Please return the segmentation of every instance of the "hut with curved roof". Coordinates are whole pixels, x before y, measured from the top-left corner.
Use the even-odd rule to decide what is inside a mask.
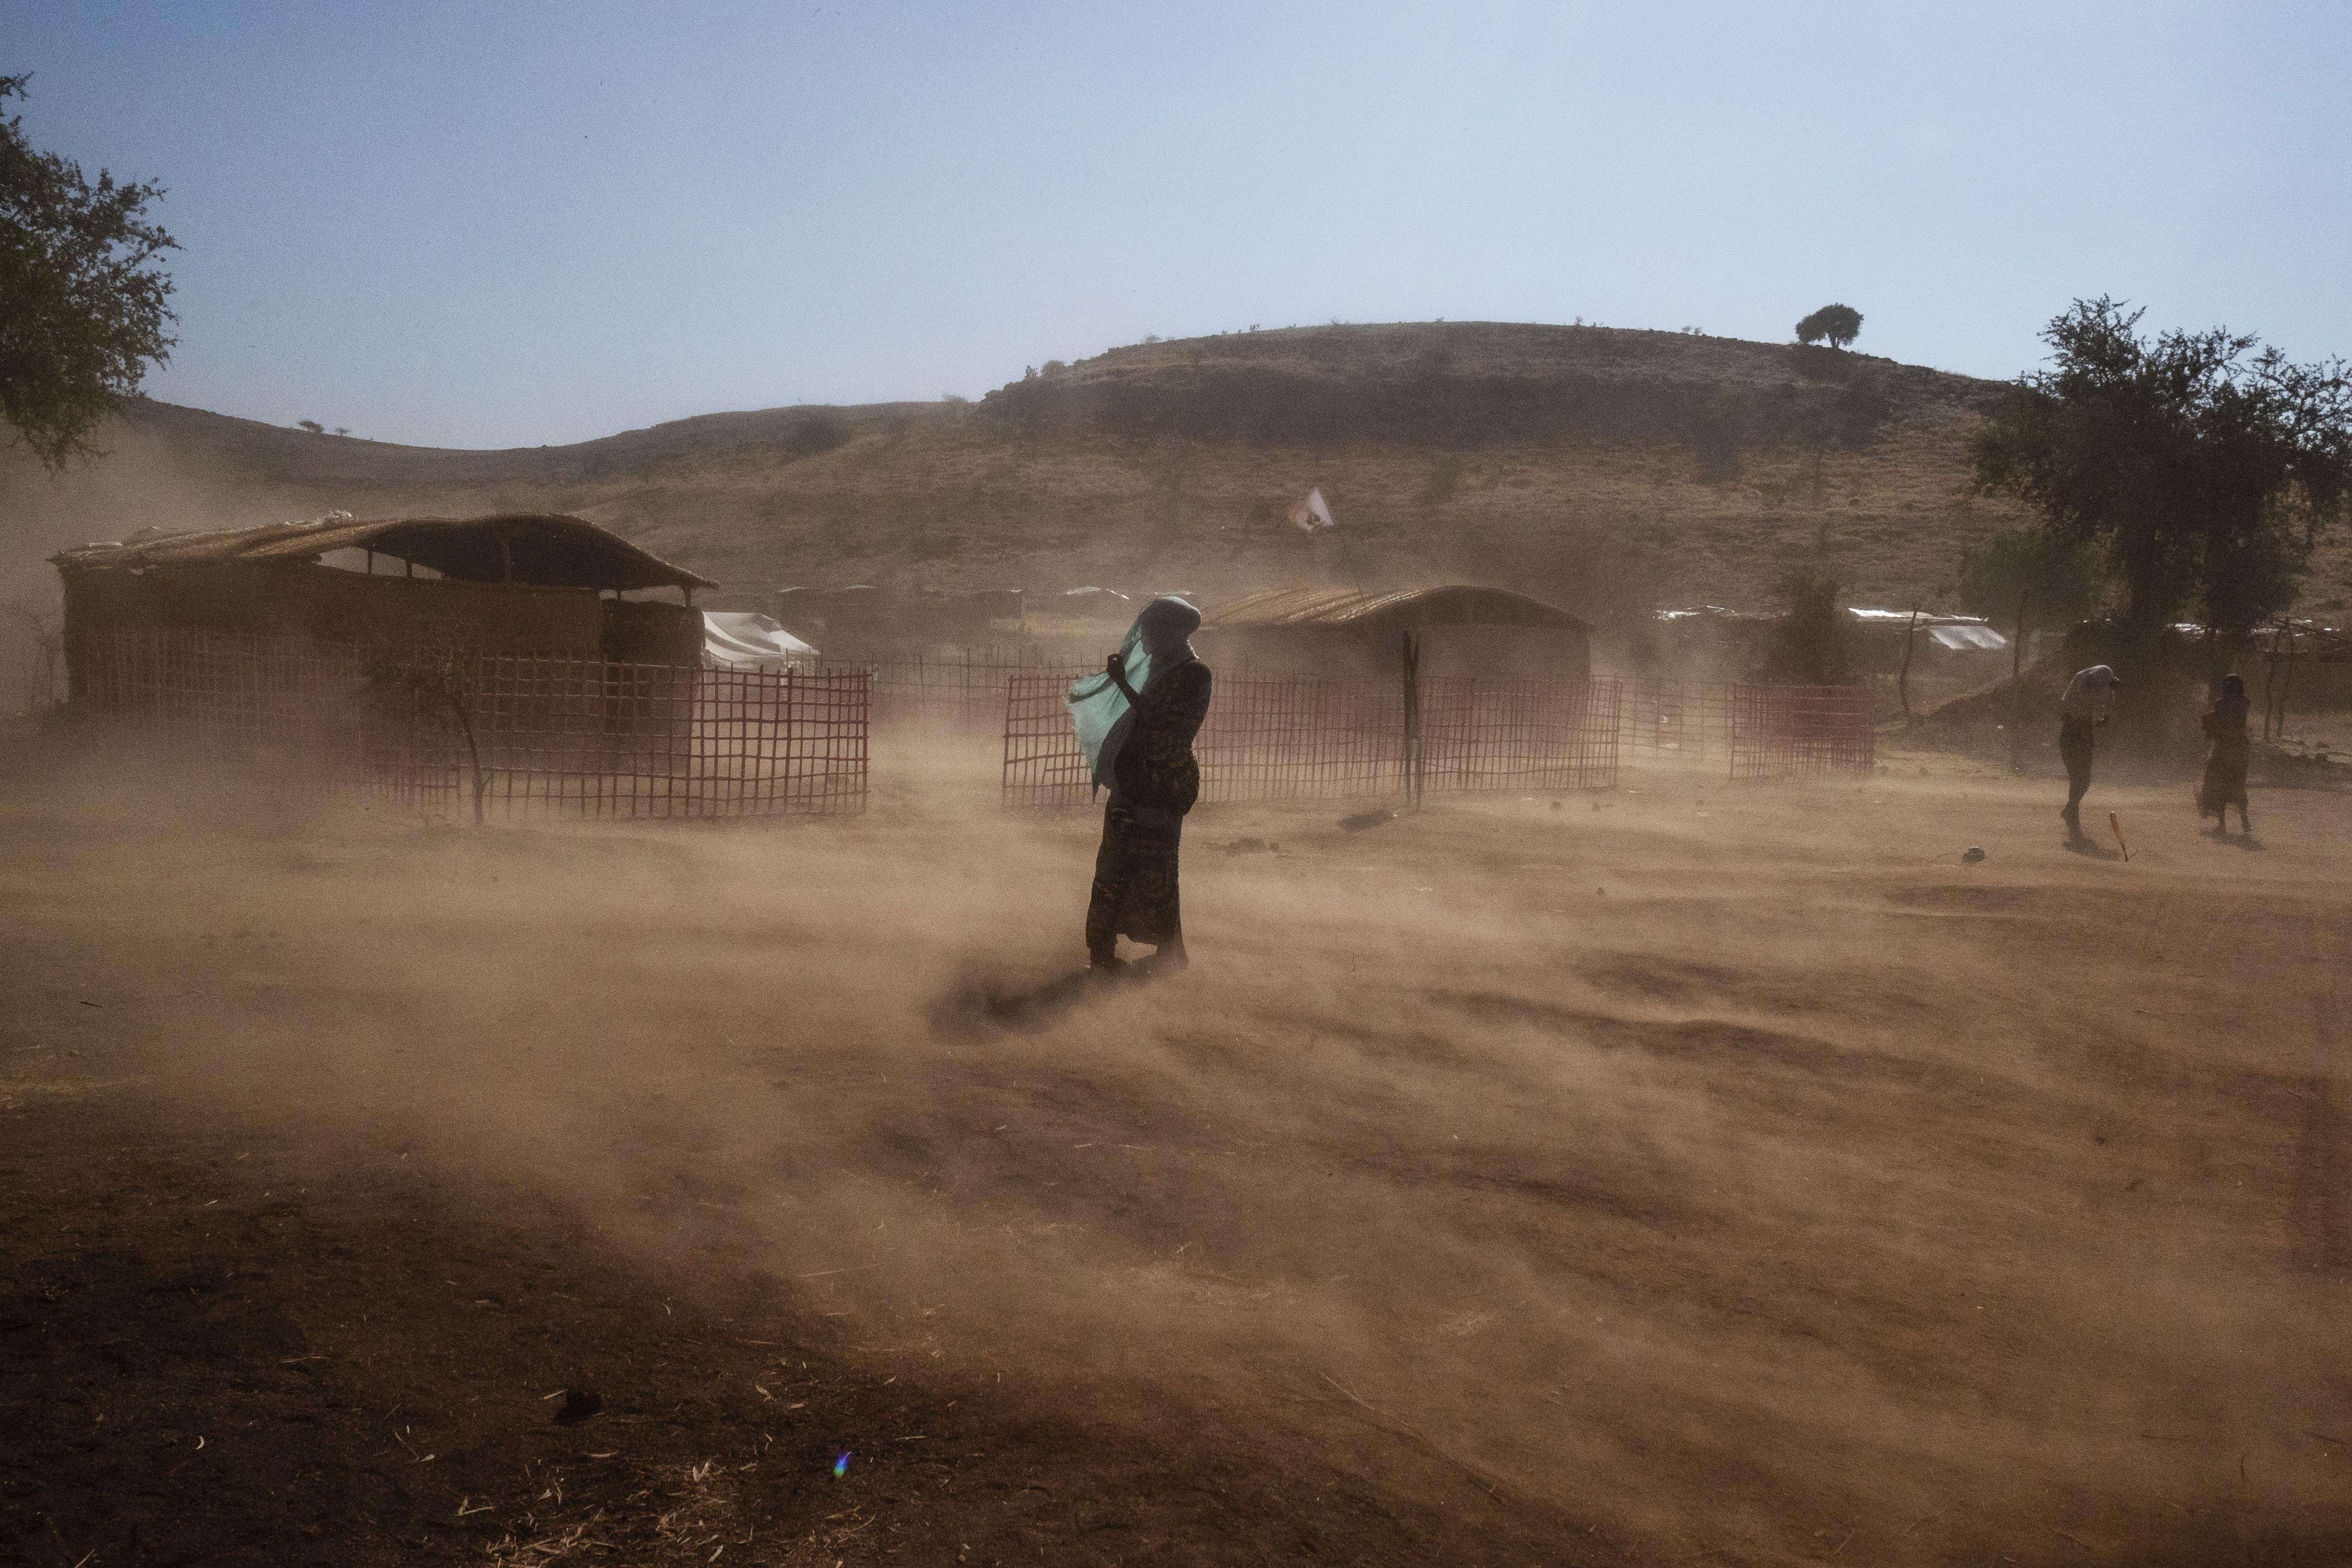
[[[1465,584],[1371,593],[1340,587],[1290,587],[1254,595],[1208,615],[1194,640],[1203,658],[1219,670],[1238,675],[1308,676],[1344,679],[1394,679],[1400,668],[1404,636],[1412,632],[1419,641],[1423,676],[1583,681],[1590,676],[1590,631],[1585,622],[1563,609],[1511,591]]]

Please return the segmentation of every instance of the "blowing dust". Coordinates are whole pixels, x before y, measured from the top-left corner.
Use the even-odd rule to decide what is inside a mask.
[[[1330,807],[1204,806],[1186,826],[1188,971],[1143,984],[1054,987],[1076,966],[1096,818],[1003,813],[980,751],[889,741],[866,817],[763,826],[448,829],[346,814],[263,824],[220,799],[159,814],[156,780],[66,783],[8,805],[10,928],[100,954],[133,1005],[146,1073],[193,1116],[236,1118],[298,1137],[320,1180],[357,1162],[405,1162],[549,1192],[679,1286],[746,1279],[912,1376],[1079,1391],[1142,1384],[1300,1433],[1348,1413],[1394,1442],[1366,1466],[1439,1468],[1577,1521],[1640,1560],[1733,1551],[1754,1562],[1930,1562],[1988,1552],[2048,1557],[2054,1531],[2118,1561],[2181,1561],[2347,1528],[2341,1454],[2298,1434],[2352,1431],[2352,1393],[2336,1363],[2351,1250],[2331,1077],[2351,931],[2340,802],[2272,805],[2263,856],[2211,847],[2174,802],[2127,797],[2140,828],[2129,869],[2063,853],[2048,802],[2008,782],[1950,779],[1738,793],[1640,773],[1608,797],[1461,802],[1350,835]],[[1939,857],[1942,842],[2007,846],[1980,871]]]

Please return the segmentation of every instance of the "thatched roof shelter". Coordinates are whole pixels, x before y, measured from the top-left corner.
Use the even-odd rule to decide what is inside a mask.
[[[446,578],[476,583],[506,583],[619,591],[675,587],[686,592],[719,584],[666,561],[583,518],[563,514],[512,513],[467,519],[417,518],[360,521],[342,516],[235,530],[184,532],[146,532],[115,543],[92,543],[52,557],[61,570],[143,569],[156,565],[195,563],[315,563],[329,552],[348,549],[364,550],[424,567]]]
[[[68,684],[78,694],[96,640],[128,634],[200,634],[381,647],[451,648],[683,667],[700,661],[705,633],[691,595],[719,585],[577,516],[537,513],[361,521],[338,513],[320,519],[235,530],[176,532],[143,531],[119,542],[89,544],[52,557],[64,581]],[[622,595],[676,588],[685,604],[624,600]],[[329,557],[364,560],[363,571],[328,564]]]

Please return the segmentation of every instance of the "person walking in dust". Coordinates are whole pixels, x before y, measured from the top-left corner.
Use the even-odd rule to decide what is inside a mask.
[[[1191,747],[1211,705],[1212,672],[1196,658],[1188,639],[1202,620],[1198,610],[1180,598],[1161,597],[1146,605],[1102,676],[1074,682],[1067,700],[1096,784],[1110,789],[1084,933],[1092,970],[1108,973],[1124,966],[1116,951],[1119,936],[1153,946],[1152,966],[1180,967],[1188,962],[1181,921],[1178,870],[1182,821],[1198,796],[1201,774]]]
[[[2218,697],[2201,718],[2202,727],[2210,745],[2199,791],[2199,814],[2216,816],[2216,835],[2225,835],[2227,809],[2233,803],[2238,809],[2242,832],[2251,838],[2246,784],[2251,752],[2247,727],[2250,705],[2242,676],[2232,673],[2224,676]]]
[[[2081,837],[2079,807],[2091,782],[2095,750],[2094,731],[2107,722],[2111,713],[2114,693],[2120,682],[2111,668],[2101,663],[2078,671],[2072,679],[2061,698],[2060,752],[2069,775],[2070,794],[2061,814],[2074,837]]]

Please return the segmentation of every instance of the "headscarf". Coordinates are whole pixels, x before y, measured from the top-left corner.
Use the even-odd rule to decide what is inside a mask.
[[[2080,670],[2073,677],[2061,699],[2061,710],[2065,716],[2078,721],[2104,718],[2115,690],[2121,683],[2112,668],[2100,663]]]
[[[1119,651],[1126,682],[1139,699],[1147,695],[1151,684],[1196,658],[1188,638],[1202,622],[1201,612],[1181,598],[1164,596],[1150,601],[1139,615],[1123,639]],[[1098,786],[1109,779],[1117,755],[1132,726],[1131,703],[1118,683],[1106,673],[1082,677],[1073,682],[1066,700],[1094,783]]]

